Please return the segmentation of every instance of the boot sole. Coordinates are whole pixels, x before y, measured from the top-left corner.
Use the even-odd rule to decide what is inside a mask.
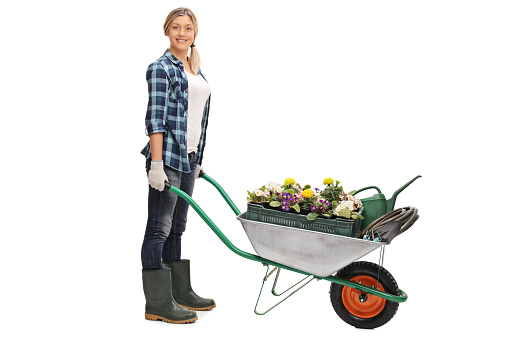
[[[199,318],[197,317],[190,319],[178,321],[172,320],[159,316],[146,313],[145,312],[145,317],[147,320],[158,321],[156,320],[161,320],[165,322],[171,323],[178,324],[190,323],[195,321]]]
[[[204,311],[212,309],[216,307],[216,305],[210,306],[211,307],[199,308],[195,308],[179,304],[180,306],[190,310],[199,311]]]

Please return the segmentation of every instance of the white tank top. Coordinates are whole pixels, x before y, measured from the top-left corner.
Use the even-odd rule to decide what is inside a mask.
[[[187,128],[187,153],[197,152],[198,145],[200,138],[202,129],[201,125],[206,102],[211,92],[210,86],[201,75],[194,75],[185,70],[188,81],[188,105]]]

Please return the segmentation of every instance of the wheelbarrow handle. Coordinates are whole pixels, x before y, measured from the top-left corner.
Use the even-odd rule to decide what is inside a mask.
[[[218,190],[235,214],[237,216],[241,214],[241,212],[239,209],[228,195],[224,189],[213,179],[201,170],[198,176],[204,179],[210,183]],[[165,187],[169,189],[173,186],[169,182],[165,182]]]

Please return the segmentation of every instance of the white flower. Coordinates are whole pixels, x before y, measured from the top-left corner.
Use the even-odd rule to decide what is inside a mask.
[[[362,204],[361,200],[355,197],[356,196],[348,195],[347,193],[347,197],[348,201],[352,201],[353,202],[358,206],[362,206]]]
[[[266,189],[276,192],[281,192],[282,190],[281,186],[280,185],[276,183],[271,181],[265,185]]]
[[[253,193],[257,196],[263,196],[263,192],[259,189],[255,189],[252,193]]]
[[[271,191],[275,193],[281,193],[283,191],[282,187],[278,184],[274,182],[270,181],[272,182],[267,183],[265,186],[268,191]]]
[[[338,207],[339,208],[347,208],[351,211],[355,210],[354,209],[354,201],[351,201],[347,200],[349,201],[341,201],[341,202]]]
[[[333,213],[336,215],[339,215],[340,210],[344,208],[346,208],[346,207],[339,205],[335,208],[337,209],[334,209]]]

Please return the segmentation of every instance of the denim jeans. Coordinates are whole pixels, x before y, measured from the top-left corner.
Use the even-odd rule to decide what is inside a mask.
[[[186,228],[187,216],[189,205],[186,201],[175,194],[166,189],[162,192],[155,189],[149,186],[148,203],[148,215],[145,234],[141,252],[142,266],[144,270],[158,269],[162,269],[161,261],[168,262],[179,261],[181,253],[181,237]],[[186,173],[175,170],[165,165],[164,168],[165,172],[171,185],[179,188],[190,196],[192,196],[195,182],[196,158],[196,154],[194,152],[188,155],[191,171],[190,173]],[[147,175],[150,169],[151,159],[147,159],[146,166]]]

